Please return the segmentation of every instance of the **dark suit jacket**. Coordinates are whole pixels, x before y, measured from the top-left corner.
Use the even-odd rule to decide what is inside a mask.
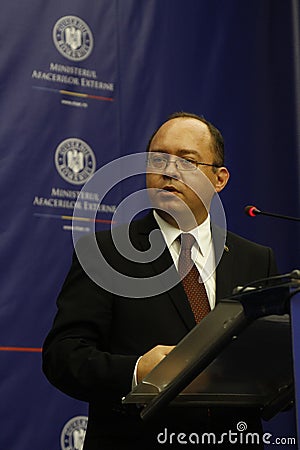
[[[89,420],[84,450],[112,448],[126,448],[125,439],[137,441],[139,435],[144,449],[151,438],[145,436],[148,432],[148,426],[142,423],[136,408],[125,408],[121,406],[121,398],[131,390],[132,378],[137,358],[158,344],[175,345],[196,325],[183,288],[180,282],[168,291],[152,297],[134,298],[114,294],[100,287],[87,276],[74,253],[73,263],[57,302],[58,312],[51,330],[44,344],[43,357],[43,369],[50,382],[60,390],[73,397],[89,402]],[[234,287],[274,274],[276,270],[275,262],[272,250],[244,239],[232,233],[227,233],[226,248],[217,269],[216,276],[216,293],[217,301],[231,294]],[[115,250],[109,231],[96,233],[99,247],[111,266],[129,276],[144,278],[154,276],[172,265],[172,259],[167,249],[156,261],[145,263],[128,261]],[[149,233],[158,226],[151,213],[146,217],[131,224],[130,233],[132,243],[140,252],[149,249]],[[86,237],[79,241],[78,247],[90,273],[97,277],[102,271],[98,261],[94,258],[91,237]],[[126,231],[126,227],[119,227],[119,236]],[[112,288],[117,281],[112,275],[110,280]],[[164,418],[160,418],[158,425],[163,428]],[[148,447],[155,448],[153,443]]]

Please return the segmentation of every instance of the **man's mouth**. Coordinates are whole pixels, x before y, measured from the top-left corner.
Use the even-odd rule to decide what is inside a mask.
[[[180,191],[173,186],[166,186],[164,187],[160,190],[169,192],[174,193],[180,193]]]

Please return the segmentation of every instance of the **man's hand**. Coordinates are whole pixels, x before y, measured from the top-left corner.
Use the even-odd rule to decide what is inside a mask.
[[[137,370],[137,381],[139,382],[166,356],[172,349],[173,351],[174,346],[157,345],[157,346],[153,348],[141,357],[138,363]]]

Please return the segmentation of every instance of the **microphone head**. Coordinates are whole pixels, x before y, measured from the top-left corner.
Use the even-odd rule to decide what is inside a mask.
[[[248,206],[246,206],[244,210],[246,214],[247,215],[251,217],[255,217],[256,215],[260,213],[260,210],[255,207],[256,206],[250,205]]]
[[[290,277],[293,279],[297,279],[300,280],[300,270],[296,269],[295,269],[290,273]]]

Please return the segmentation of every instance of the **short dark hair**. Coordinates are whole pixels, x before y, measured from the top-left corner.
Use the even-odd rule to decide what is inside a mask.
[[[176,112],[170,115],[155,131],[152,135],[148,143],[147,148],[147,152],[148,152],[152,141],[154,137],[162,125],[167,122],[173,119],[178,118],[192,118],[198,120],[207,125],[211,136],[212,142],[212,149],[214,153],[214,164],[220,166],[224,166],[224,140],[222,135],[220,131],[210,122],[202,116],[193,113],[183,112]]]

